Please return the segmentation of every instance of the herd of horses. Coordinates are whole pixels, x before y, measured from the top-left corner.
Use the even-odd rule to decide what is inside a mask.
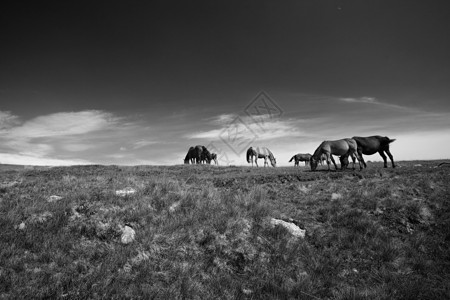
[[[187,164],[191,163],[192,164],[196,163],[199,164],[206,163],[210,164],[213,160],[217,166],[218,162],[217,159],[217,155],[216,153],[212,153],[204,146],[198,145],[196,146],[190,147],[186,156],[183,163]]]
[[[387,168],[387,159],[386,154],[390,158],[393,168],[395,168],[394,159],[389,149],[389,145],[396,140],[390,138],[377,135],[378,136],[360,137],[356,136],[351,138],[347,138],[330,141],[324,141],[320,144],[312,155],[308,153],[305,154],[299,153],[293,156],[289,161],[295,160],[295,166],[299,166],[299,162],[305,162],[305,166],[310,165],[312,171],[316,170],[318,165],[326,162],[330,171],[331,161],[334,165],[335,169],[339,169],[332,155],[339,156],[341,169],[346,169],[349,164],[349,156],[352,160],[352,166],[355,170],[355,162],[358,161],[360,169],[366,168],[367,164],[364,160],[363,155],[372,155],[376,153],[380,154],[384,161],[384,167]],[[194,147],[190,147],[188,152],[184,160],[184,164],[195,163],[199,164],[204,163],[210,163],[214,160],[217,165],[217,155],[214,153],[210,153],[206,147],[198,145]],[[264,167],[269,165],[268,160],[273,167],[276,167],[276,160],[272,152],[267,147],[250,147],[247,151],[246,156],[247,162],[258,166],[257,160],[260,158],[264,159]]]

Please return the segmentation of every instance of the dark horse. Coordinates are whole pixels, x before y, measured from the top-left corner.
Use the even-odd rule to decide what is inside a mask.
[[[308,165],[311,157],[311,154],[307,153],[308,154],[303,154],[299,153],[295,155],[288,161],[291,162],[293,160],[295,160],[295,162],[294,166],[299,166],[299,162],[302,161],[304,161],[306,166]]]
[[[201,163],[206,163],[210,164],[213,158],[212,159],[212,155],[209,151],[205,146],[201,146],[202,148],[201,159]]]
[[[190,147],[184,161],[185,164],[194,163],[194,161],[198,164],[202,163],[202,159],[210,163],[211,159],[211,155],[205,146],[198,145],[194,147]]]
[[[389,148],[390,143],[394,142],[396,139],[391,139],[385,136],[386,137],[378,136],[360,137],[356,136],[352,138],[356,141],[357,145],[357,150],[359,157],[361,157],[363,165],[366,169],[367,166],[363,158],[362,154],[367,155],[372,155],[378,152],[384,161],[384,167],[387,168],[387,159],[385,153],[389,156],[393,168],[395,168],[394,160]]]
[[[215,163],[215,165],[218,165],[217,154],[215,153],[211,153],[211,158]]]

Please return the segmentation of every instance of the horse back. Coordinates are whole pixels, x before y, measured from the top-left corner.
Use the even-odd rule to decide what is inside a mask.
[[[395,140],[390,139],[387,137],[385,137],[377,135],[378,136],[360,137],[356,137],[358,136],[353,137],[362,153],[366,155],[371,155],[383,150],[389,149],[389,144]]]

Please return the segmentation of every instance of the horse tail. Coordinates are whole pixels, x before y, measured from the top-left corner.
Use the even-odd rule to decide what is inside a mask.
[[[290,162],[295,158],[295,154],[289,161]]]
[[[250,163],[250,158],[251,154],[253,151],[252,147],[250,147],[247,151],[246,156],[247,162]]]

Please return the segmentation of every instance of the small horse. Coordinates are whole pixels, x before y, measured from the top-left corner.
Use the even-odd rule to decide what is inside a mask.
[[[194,147],[190,147],[186,156],[184,160],[184,164],[189,164],[189,163],[193,164],[195,159],[195,149]]]
[[[276,167],[276,160],[274,156],[270,150],[268,148],[264,147],[255,147],[257,148],[250,147],[247,151],[246,157],[249,164],[251,160],[251,162],[253,167],[253,158],[256,165],[258,168],[257,159],[260,158],[264,158],[264,167],[268,164],[267,159],[269,159],[273,167]]]
[[[188,163],[194,164],[194,161],[198,164],[202,163],[201,162],[203,150],[204,147],[206,150],[206,147],[199,145],[198,145],[194,147],[190,147],[184,161],[185,164],[190,164]]]
[[[217,154],[215,153],[211,153],[211,158],[215,163],[215,165],[218,165]]]
[[[299,162],[302,161],[304,161],[306,166],[308,165],[311,157],[311,154],[307,153],[308,154],[303,154],[299,153],[295,155],[288,161],[291,162],[293,160],[295,160],[295,162],[294,166],[299,166]]]
[[[310,160],[311,171],[316,171],[317,165],[323,154],[326,154],[327,160],[328,170],[330,170],[330,159],[334,165],[336,170],[338,169],[336,164],[332,155],[337,155],[342,156],[344,155],[351,156],[353,161],[353,169],[355,169],[355,155],[360,165],[360,169],[362,169],[359,155],[357,153],[357,145],[355,140],[351,139],[340,139],[342,140],[328,141],[323,141],[315,151]]]
[[[201,159],[201,163],[206,163],[210,164],[212,159],[212,155],[209,151],[205,146],[201,146],[202,148]]]
[[[391,139],[385,136],[386,137],[378,136],[360,137],[356,136],[351,138],[357,142],[357,148],[358,156],[361,157],[362,162],[365,168],[367,167],[362,155],[372,155],[378,152],[384,161],[384,167],[387,168],[387,160],[386,156],[384,152],[388,155],[391,161],[393,169],[395,167],[394,160],[392,155],[390,152],[389,147],[390,143],[394,142],[397,139]]]

